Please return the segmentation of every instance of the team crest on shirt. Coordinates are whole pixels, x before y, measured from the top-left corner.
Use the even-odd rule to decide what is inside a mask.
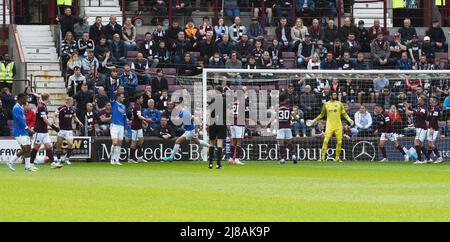
[[[123,108],[119,107],[118,106],[118,111],[122,113],[125,113],[126,112]]]

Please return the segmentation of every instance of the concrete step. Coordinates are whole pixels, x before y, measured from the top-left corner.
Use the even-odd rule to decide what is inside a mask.
[[[27,71],[61,71],[59,63],[31,63],[27,65]]]
[[[46,30],[50,31],[50,25],[17,25],[17,31],[24,30],[41,31],[46,31]]]
[[[55,82],[57,81],[47,82],[39,81],[37,82],[36,83],[36,87],[39,88],[57,89],[65,89],[65,83],[63,82]]]
[[[57,70],[59,71],[40,71],[42,70],[36,71],[30,71],[29,69],[28,74],[28,75],[39,76],[50,76],[61,77],[62,74],[61,71]]]
[[[34,31],[30,29],[30,30],[18,32],[20,36],[35,37],[43,37],[52,36],[52,32],[49,30],[44,30]]]
[[[57,51],[55,47],[48,47],[36,48],[25,46],[24,45],[23,50],[24,54],[57,54]]]
[[[53,37],[50,36],[52,35],[27,35],[19,34],[19,36],[22,40],[21,43],[26,46],[32,44],[30,45],[39,46],[40,44],[41,43],[45,43],[50,42],[48,43],[53,43]],[[31,44],[26,44],[29,43]],[[54,44],[53,45],[54,47]]]
[[[79,4],[80,4],[80,6],[88,7],[90,6],[92,7],[97,6],[98,8],[99,4],[99,0],[90,0],[92,1],[86,0],[81,0]],[[100,0],[100,6],[119,6],[119,1],[117,0]]]
[[[43,83],[57,82],[64,83],[64,78],[62,76],[56,77],[58,76],[53,76],[49,77],[37,77],[35,78],[36,82],[45,82]]]
[[[56,88],[36,88],[37,92],[40,93],[47,93],[52,95],[53,94],[66,94],[66,89]]]

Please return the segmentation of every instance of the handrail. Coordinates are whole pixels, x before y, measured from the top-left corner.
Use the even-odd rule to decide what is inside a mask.
[[[17,28],[15,24],[12,24],[12,28],[14,36],[14,40],[15,40],[16,47],[19,53],[20,62],[22,63],[26,62],[25,61],[23,50],[21,47],[22,46],[21,43],[19,36],[17,32]]]

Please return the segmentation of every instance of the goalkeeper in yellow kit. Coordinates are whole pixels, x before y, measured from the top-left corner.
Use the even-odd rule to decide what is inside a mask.
[[[337,141],[336,148],[335,160],[341,162],[340,155],[342,148],[343,128],[341,118],[342,115],[353,127],[354,122],[348,115],[344,108],[344,104],[337,100],[339,99],[337,93],[333,93],[330,101],[326,102],[323,106],[321,112],[318,117],[313,120],[308,121],[308,126],[311,126],[322,119],[326,116],[327,120],[326,126],[325,137],[323,143],[321,160],[324,161],[326,160],[326,155],[329,141],[334,133]]]

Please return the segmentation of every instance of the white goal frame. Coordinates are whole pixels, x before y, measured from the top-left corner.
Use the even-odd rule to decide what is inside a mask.
[[[417,75],[446,75],[450,77],[450,70],[316,70],[294,69],[226,69],[204,68],[202,75],[202,87],[203,99],[202,97],[203,115],[202,119],[204,123],[208,116],[207,111],[208,104],[207,103],[207,89],[208,75],[212,73],[223,73],[221,74],[230,73],[255,74],[267,73],[278,74],[291,74],[289,75],[302,74],[304,75],[309,74],[354,74],[352,75],[361,74],[376,74]],[[205,141],[208,141],[206,126],[207,125],[203,125],[203,136]]]

